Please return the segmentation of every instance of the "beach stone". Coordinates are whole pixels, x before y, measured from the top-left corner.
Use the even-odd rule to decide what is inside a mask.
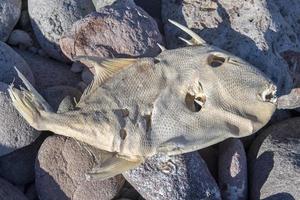
[[[30,36],[27,32],[26,32],[22,30],[16,29],[12,31],[11,35],[10,35],[8,40],[7,43],[14,46],[21,45],[26,46],[24,47],[29,47],[33,45],[33,42]]]
[[[49,87],[56,86],[60,85],[71,86],[75,87],[80,81],[81,80],[80,75],[74,73],[70,71],[70,66],[60,62],[55,61],[55,60],[43,57],[40,56],[28,51],[24,51],[16,49],[16,50],[27,62],[29,64],[36,79],[36,88],[39,92],[40,91]]]
[[[68,61],[63,55],[60,49],[59,44],[59,40],[63,33],[71,28],[72,24],[86,15],[95,10],[94,6],[91,0],[53,0],[49,1],[39,0],[28,0],[28,9],[31,21],[32,26],[36,37],[41,47],[52,57],[59,60],[64,61]]]
[[[94,78],[94,76],[92,72],[87,68],[84,68],[84,69],[81,75],[81,80],[82,78],[83,82],[87,84],[87,85],[91,83]]]
[[[101,199],[102,200],[110,200],[116,196],[124,183],[124,178],[120,175],[114,177],[103,181],[97,180],[88,181],[85,176],[86,173],[105,158],[105,152],[70,138],[58,136],[52,136],[47,138],[40,148],[36,163],[36,169],[35,178],[36,188],[39,198],[44,200],[57,199],[63,200],[66,199],[80,200],[84,199],[95,200]]]
[[[29,82],[33,85],[35,84],[35,80],[32,72],[30,68],[24,59],[16,52],[10,47],[6,44],[2,42],[0,42],[0,82],[5,82],[3,83],[9,84],[14,83],[14,85],[18,86],[22,84],[22,82],[17,75],[17,73],[14,67],[18,67],[16,68],[26,77]]]
[[[11,100],[8,93],[8,85],[0,82],[0,140],[0,156],[8,154],[18,149],[28,145],[34,142],[39,135],[39,132],[30,127],[30,126],[19,114],[12,104]]]
[[[147,159],[145,163],[136,168],[123,173],[124,176],[129,183],[147,200],[167,200],[172,199],[181,200],[188,199],[192,200],[201,199],[221,199],[218,187],[215,181],[209,172],[205,163],[197,152],[194,152],[185,154],[173,156],[168,156],[163,154],[159,154]]]
[[[0,199],[7,200],[28,200],[24,194],[17,188],[10,183],[5,180],[1,178],[0,179]]]
[[[241,1],[237,0],[227,1],[223,0],[215,1],[187,0],[162,0],[162,17],[164,24],[167,45],[170,49],[185,45],[177,38],[180,36],[189,39],[188,36],[176,27],[168,22],[167,19],[172,19],[190,28],[202,37],[207,42],[230,52],[244,59],[258,68],[262,71],[275,82],[278,88],[278,94],[287,94],[294,84],[290,74],[290,69],[285,61],[280,54],[289,50],[299,51],[299,36],[287,22],[280,11],[280,9],[273,1],[265,0]],[[289,2],[281,2],[285,4],[289,4]]]
[[[0,3],[0,41],[5,42],[8,38],[11,32],[17,23],[21,13],[21,7],[22,1],[20,0],[1,0]]]
[[[74,98],[75,98],[77,102],[79,101],[82,93],[77,89],[73,87],[69,86],[59,85],[61,86],[55,86],[47,88],[42,90],[41,94],[53,109],[56,111],[60,105],[60,104],[66,96],[70,96],[73,101],[75,101]]]
[[[70,70],[75,73],[78,73],[83,71],[84,67],[84,65],[78,62],[74,62],[72,65],[71,69]]]
[[[60,41],[61,48],[67,57],[72,60],[76,56],[81,56],[85,55],[89,56],[108,57],[134,57],[155,56],[160,53],[160,50],[156,43],[162,43],[162,37],[159,31],[155,20],[139,7],[135,5],[132,0],[121,0],[112,5],[104,7],[97,12],[93,13],[74,23],[72,29],[64,35]]]
[[[248,200],[248,189],[247,166],[247,159],[243,144],[239,139],[231,138],[224,141],[219,144],[219,157],[218,162],[219,170],[218,174],[219,176],[218,180],[221,193],[223,200]]]
[[[0,157],[0,176],[4,178],[10,182],[16,185],[24,185],[34,181],[34,166],[36,157],[39,149],[42,143],[48,135],[44,133],[43,132],[32,144],[22,148],[18,149],[11,153]]]
[[[275,200],[279,199],[290,200],[300,199],[300,163],[300,117],[286,120],[272,125],[262,131],[252,145],[248,153],[248,159],[250,176],[250,200],[265,199]]]

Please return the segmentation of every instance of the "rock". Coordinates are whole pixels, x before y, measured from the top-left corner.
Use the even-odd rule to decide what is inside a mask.
[[[83,71],[84,67],[84,65],[78,62],[74,62],[72,65],[71,69],[70,70],[75,73],[78,73]]]
[[[19,149],[7,155],[0,157],[0,176],[4,178],[12,183],[16,185],[22,185],[27,184],[33,181],[34,179],[34,166],[36,157],[39,149],[41,145],[44,140],[48,135],[44,133],[39,137],[37,138],[35,142],[30,145],[27,146]]]
[[[26,46],[24,47],[29,47],[33,45],[33,42],[29,34],[26,32],[22,30],[17,29],[13,31],[9,37],[8,41],[7,43],[14,46],[21,45]]]
[[[160,155],[156,155],[150,158],[142,165],[132,170],[123,173],[124,176],[129,183],[147,200],[166,200],[173,199],[180,200],[189,199],[193,200],[200,199],[221,199],[218,187],[215,181],[210,174],[205,163],[197,152],[194,152],[175,156]]]
[[[0,199],[7,200],[27,200],[26,196],[24,194],[11,184],[5,180],[1,178],[0,179]]]
[[[78,100],[79,102],[82,92],[77,89],[69,86],[65,86],[61,85],[62,86],[55,86],[47,88],[42,90],[41,94],[54,110],[57,111],[58,108],[63,99],[67,96],[70,96],[73,101],[74,101],[74,97],[78,103]]]
[[[49,87],[60,85],[70,86],[74,86],[74,87],[81,81],[80,76],[70,71],[70,66],[54,60],[42,57],[26,51],[17,50],[18,53],[23,56],[30,66],[36,79],[36,88],[39,92],[40,91]]]
[[[0,41],[5,42],[8,38],[11,32],[17,23],[21,13],[21,7],[22,1],[20,0],[1,0],[0,3]]]
[[[99,180],[87,181],[85,175],[93,167],[104,159],[105,153],[100,150],[74,140],[75,139],[70,138],[55,136],[47,138],[40,149],[36,163],[36,189],[39,197],[44,200],[53,199],[58,199],[62,200],[71,198],[74,200],[79,200],[84,199],[95,200],[99,199],[104,200],[109,200],[116,196],[123,185],[124,179],[121,175],[102,181]]]
[[[288,50],[295,49],[299,49],[299,37],[285,20],[280,11],[273,1],[266,0],[258,1],[244,1],[234,0],[229,2],[225,1],[214,1],[184,0],[179,1],[173,0],[162,0],[162,17],[165,24],[165,30],[167,45],[169,48],[173,48],[184,45],[176,38],[180,36],[188,38],[182,31],[167,22],[167,19],[172,19],[182,24],[187,26],[197,33],[210,44],[212,44],[230,52],[246,60],[258,68],[274,81],[278,87],[279,94],[287,93],[293,86],[293,82],[291,78],[288,66],[280,54]],[[285,5],[290,3],[283,2]]]
[[[39,136],[39,132],[30,127],[28,123],[20,116],[17,110],[13,106],[7,90],[9,86],[6,84],[0,82],[0,140],[0,156],[8,154],[18,149],[28,145],[34,142],[37,137]]]
[[[59,40],[63,33],[69,30],[74,22],[82,18],[86,15],[95,10],[95,9],[91,0],[53,0],[49,1],[39,0],[28,0],[28,8],[32,26],[37,39],[41,47],[52,57],[59,60],[64,61],[68,61],[63,55],[60,49],[59,44]]]
[[[6,44],[2,42],[0,42],[0,82],[4,82],[5,83],[10,84],[13,82],[17,86],[22,84],[22,81],[20,80],[14,67],[17,67],[19,71],[23,74],[32,85],[36,84],[35,83],[34,77],[32,72],[25,60],[17,53],[10,47]]]
[[[107,6],[101,9],[96,13],[91,14],[73,24],[71,31],[65,34],[60,41],[61,48],[67,57],[72,60],[76,56],[89,55],[87,56],[110,57],[135,57],[154,56],[160,53],[160,50],[156,43],[162,43],[162,38],[155,21],[144,11],[133,3],[132,0],[121,0],[111,6]]]
[[[91,83],[94,77],[93,73],[89,70],[90,69],[85,68],[82,73],[81,76],[82,79],[84,83],[88,84],[87,85]]]
[[[248,190],[247,167],[247,159],[243,144],[240,140],[235,138],[231,138],[224,141],[219,144],[219,159],[218,163],[219,167],[219,186],[221,191],[222,199],[225,200],[248,200]]]
[[[276,124],[274,124],[263,130],[251,146],[250,150],[248,153],[248,159],[250,176],[250,199],[282,199],[289,200],[300,199],[300,164],[300,118],[292,118]]]

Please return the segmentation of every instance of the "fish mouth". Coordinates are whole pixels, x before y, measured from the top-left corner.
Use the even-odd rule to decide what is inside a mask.
[[[266,88],[261,92],[259,94],[260,100],[264,102],[269,102],[275,104],[276,104],[278,99],[276,94],[277,92],[277,87],[273,84],[268,84]]]

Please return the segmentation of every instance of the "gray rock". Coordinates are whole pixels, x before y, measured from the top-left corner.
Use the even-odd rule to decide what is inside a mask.
[[[8,41],[6,42],[9,44],[14,46],[21,45],[26,46],[24,47],[29,47],[33,45],[33,42],[30,36],[27,32],[26,32],[22,30],[16,29],[14,30],[13,30],[9,37]]]
[[[73,24],[71,31],[65,34],[60,41],[61,48],[67,57],[72,60],[75,56],[83,55],[105,57],[133,57],[154,56],[161,52],[156,43],[162,43],[162,37],[158,29],[156,22],[144,11],[133,3],[132,0],[121,0],[111,6],[107,6],[101,9],[96,13],[91,14]]]
[[[78,73],[83,71],[84,67],[84,65],[78,62],[74,62],[72,65],[71,69],[70,70],[75,73]]]
[[[65,86],[61,85],[62,86],[55,86],[47,88],[42,90],[41,94],[50,105],[55,111],[57,110],[60,104],[66,96],[70,96],[73,100],[74,102],[76,98],[77,103],[80,99],[82,92],[77,89],[69,86]]]
[[[95,10],[95,9],[91,0],[53,0],[49,1],[39,0],[28,0],[28,8],[32,26],[37,39],[40,45],[50,56],[54,58],[62,61],[66,61],[66,59],[63,55],[59,47],[59,40],[63,33],[69,30],[74,22],[80,19],[91,12]]]
[[[11,184],[5,180],[1,178],[0,179],[0,199],[7,200],[27,200],[26,196],[24,194]]]
[[[190,199],[188,200],[209,199],[221,199],[218,187],[215,181],[210,174],[205,163],[197,152],[193,152],[191,153],[174,156],[160,155],[156,155],[150,158],[142,165],[132,170],[123,173],[124,176],[129,183],[147,200],[167,200],[172,199],[181,200]]]
[[[225,200],[248,200],[248,190],[247,167],[247,159],[243,144],[240,140],[235,138],[231,138],[224,141],[219,144],[219,163],[218,161],[219,169],[219,186],[221,191],[222,199]]]
[[[289,50],[299,50],[299,33],[297,35],[282,15],[279,8],[275,5],[274,1],[264,0],[242,1],[237,0],[227,1],[215,1],[185,0],[178,1],[176,0],[162,0],[162,17],[165,24],[165,31],[168,48],[173,48],[184,45],[176,38],[180,36],[188,38],[182,31],[167,22],[167,19],[172,19],[192,29],[210,44],[215,45],[240,57],[251,63],[262,71],[276,83],[280,94],[288,92],[293,86],[293,82],[290,75],[288,66],[280,54]],[[284,4],[289,4],[289,2],[281,2]]]
[[[0,176],[4,178],[12,183],[16,185],[22,185],[27,184],[33,181],[34,181],[34,166],[36,157],[39,149],[41,145],[44,140],[48,135],[44,133],[35,141],[35,142],[30,145],[27,146],[19,149],[7,155],[0,157]]]
[[[28,145],[34,142],[37,137],[39,136],[39,132],[30,127],[28,123],[20,116],[17,110],[13,106],[7,90],[9,86],[6,84],[0,82],[0,140],[0,156],[2,156],[12,152],[18,149]]]
[[[14,67],[17,67],[18,69],[27,79],[30,82],[34,85],[35,83],[34,77],[32,72],[25,60],[17,53],[10,47],[6,44],[2,42],[0,42],[0,82],[5,82],[3,83],[11,84],[13,81],[16,86],[23,84],[22,83],[22,82],[17,75],[17,73]]]
[[[36,79],[36,88],[40,91],[49,87],[60,85],[70,86],[74,86],[74,87],[81,81],[80,76],[70,71],[70,66],[56,61],[52,59],[45,58],[30,52],[25,51],[17,50],[18,53],[23,56],[23,57],[28,63],[29,64]]]
[[[84,83],[88,84],[87,85],[91,83],[94,77],[93,73],[87,68],[85,68],[82,73],[81,76],[82,79]]]
[[[62,200],[71,198],[75,200],[89,199],[90,200],[109,200],[116,196],[124,183],[124,179],[121,175],[102,181],[97,180],[87,181],[85,175],[93,167],[105,158],[105,153],[102,151],[74,140],[74,139],[56,136],[52,136],[47,138],[40,149],[36,163],[36,189],[39,197],[44,200],[53,199],[58,199]]]
[[[1,0],[0,3],[0,41],[1,41],[5,42],[8,38],[11,32],[17,23],[21,13],[21,7],[22,1],[20,0]]]
[[[250,176],[250,199],[256,200],[257,199],[268,199],[273,200],[278,199],[291,200],[300,199],[300,156],[300,118],[292,118],[276,124],[272,125],[261,132],[257,139],[253,143],[248,154],[248,159]]]

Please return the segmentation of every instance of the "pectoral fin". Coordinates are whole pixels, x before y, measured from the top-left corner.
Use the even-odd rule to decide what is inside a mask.
[[[94,167],[90,172],[86,174],[87,179],[90,180],[96,179],[98,180],[102,180],[110,178],[122,173],[126,171],[134,168],[138,166],[142,163],[142,160],[134,161],[130,161],[120,158],[116,156],[114,156],[108,159],[103,163],[99,166]]]

